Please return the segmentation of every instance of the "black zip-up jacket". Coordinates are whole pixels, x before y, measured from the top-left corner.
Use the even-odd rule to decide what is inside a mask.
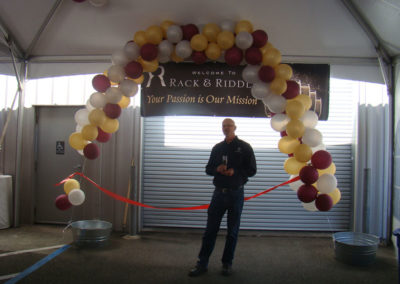
[[[244,185],[248,181],[248,177],[254,176],[257,170],[256,161],[252,147],[246,142],[237,138],[237,136],[228,144],[225,140],[215,145],[211,152],[209,160],[206,166],[206,173],[209,175],[214,176],[213,183],[216,187],[236,188]],[[227,157],[227,168],[234,168],[234,176],[226,176],[221,174],[216,171],[217,167],[223,163],[222,158],[225,154]]]

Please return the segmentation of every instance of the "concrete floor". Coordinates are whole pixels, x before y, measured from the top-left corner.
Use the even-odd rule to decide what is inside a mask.
[[[201,240],[202,230],[177,230],[146,231],[140,234],[140,239],[126,239],[119,233],[113,233],[107,246],[100,248],[77,248],[73,246],[24,278],[19,283],[144,283],[280,283],[305,283],[309,284],[334,283],[397,283],[398,272],[396,255],[393,247],[379,247],[375,263],[367,267],[354,266],[339,262],[334,257],[333,241],[330,234],[282,232],[282,233],[242,231],[239,239],[234,266],[234,274],[227,278],[220,274],[221,265],[220,260],[224,243],[224,232],[221,232],[211,259],[208,273],[198,278],[189,278],[186,273],[195,263]],[[0,283],[5,283],[7,276],[23,271],[56,250],[52,249],[8,255],[5,253],[72,243],[72,235],[69,229],[63,231],[64,226],[46,225],[33,225],[0,230],[0,279]]]

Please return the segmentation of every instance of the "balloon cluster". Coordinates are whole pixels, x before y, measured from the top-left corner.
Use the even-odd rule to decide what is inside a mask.
[[[108,0],[89,0],[89,3],[95,7],[101,7],[107,4],[108,2]],[[72,0],[75,2],[81,3],[87,1],[85,0]]]
[[[85,200],[85,193],[80,189],[80,185],[78,181],[74,179],[68,179],[64,184],[64,190],[65,194],[62,194],[56,197],[55,201],[55,205],[58,209],[62,210],[66,210],[70,208],[72,205],[77,206],[82,204]]]
[[[77,131],[70,136],[70,145],[77,150],[83,150],[84,155],[90,159],[95,159],[99,153],[98,146],[90,141],[106,142],[112,133],[118,130],[118,117],[123,107],[129,105],[129,98],[135,95],[144,78],[143,72],[154,72],[158,69],[159,63],[191,61],[199,65],[207,61],[226,62],[229,66],[246,65],[241,76],[245,81],[252,84],[251,92],[252,96],[263,102],[273,115],[271,119],[271,127],[282,134],[278,147],[281,152],[290,155],[284,165],[285,171],[292,175],[300,175],[301,183],[294,183],[290,186],[297,191],[298,197],[307,210],[327,211],[340,200],[340,192],[336,187],[335,166],[329,153],[325,150],[322,140],[322,135],[315,127],[318,121],[318,115],[311,109],[312,101],[309,95],[300,94],[300,85],[291,79],[293,72],[289,64],[281,64],[281,53],[269,42],[267,33],[261,29],[255,30],[249,21],[243,20],[236,23],[232,21],[223,21],[219,24],[209,23],[200,28],[194,24],[179,25],[171,21],[163,21],[159,27],[155,25],[135,33],[132,41],[128,41],[123,47],[112,54],[112,66],[103,74],[96,75],[91,83],[97,92],[91,95],[86,108],[78,111],[74,116],[78,126]]]

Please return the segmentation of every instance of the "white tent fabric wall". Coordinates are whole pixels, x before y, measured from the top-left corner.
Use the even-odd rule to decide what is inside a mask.
[[[360,89],[360,99],[358,107],[358,131],[356,147],[355,188],[355,208],[354,223],[356,231],[370,233],[376,235],[385,240],[391,237],[388,235],[390,223],[389,217],[391,205],[390,172],[391,165],[390,136],[390,121],[388,99],[385,86],[368,83],[359,83]]]

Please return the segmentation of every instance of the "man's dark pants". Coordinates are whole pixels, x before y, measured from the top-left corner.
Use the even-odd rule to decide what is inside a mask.
[[[222,259],[222,263],[226,265],[232,265],[234,254],[239,232],[241,215],[244,201],[244,191],[243,186],[239,188],[230,190],[217,188],[214,192],[208,211],[207,227],[204,233],[202,245],[199,255],[198,265],[204,267],[208,267],[208,260],[214,248],[216,239],[224,213],[228,210],[227,221],[227,233],[224,251]]]

